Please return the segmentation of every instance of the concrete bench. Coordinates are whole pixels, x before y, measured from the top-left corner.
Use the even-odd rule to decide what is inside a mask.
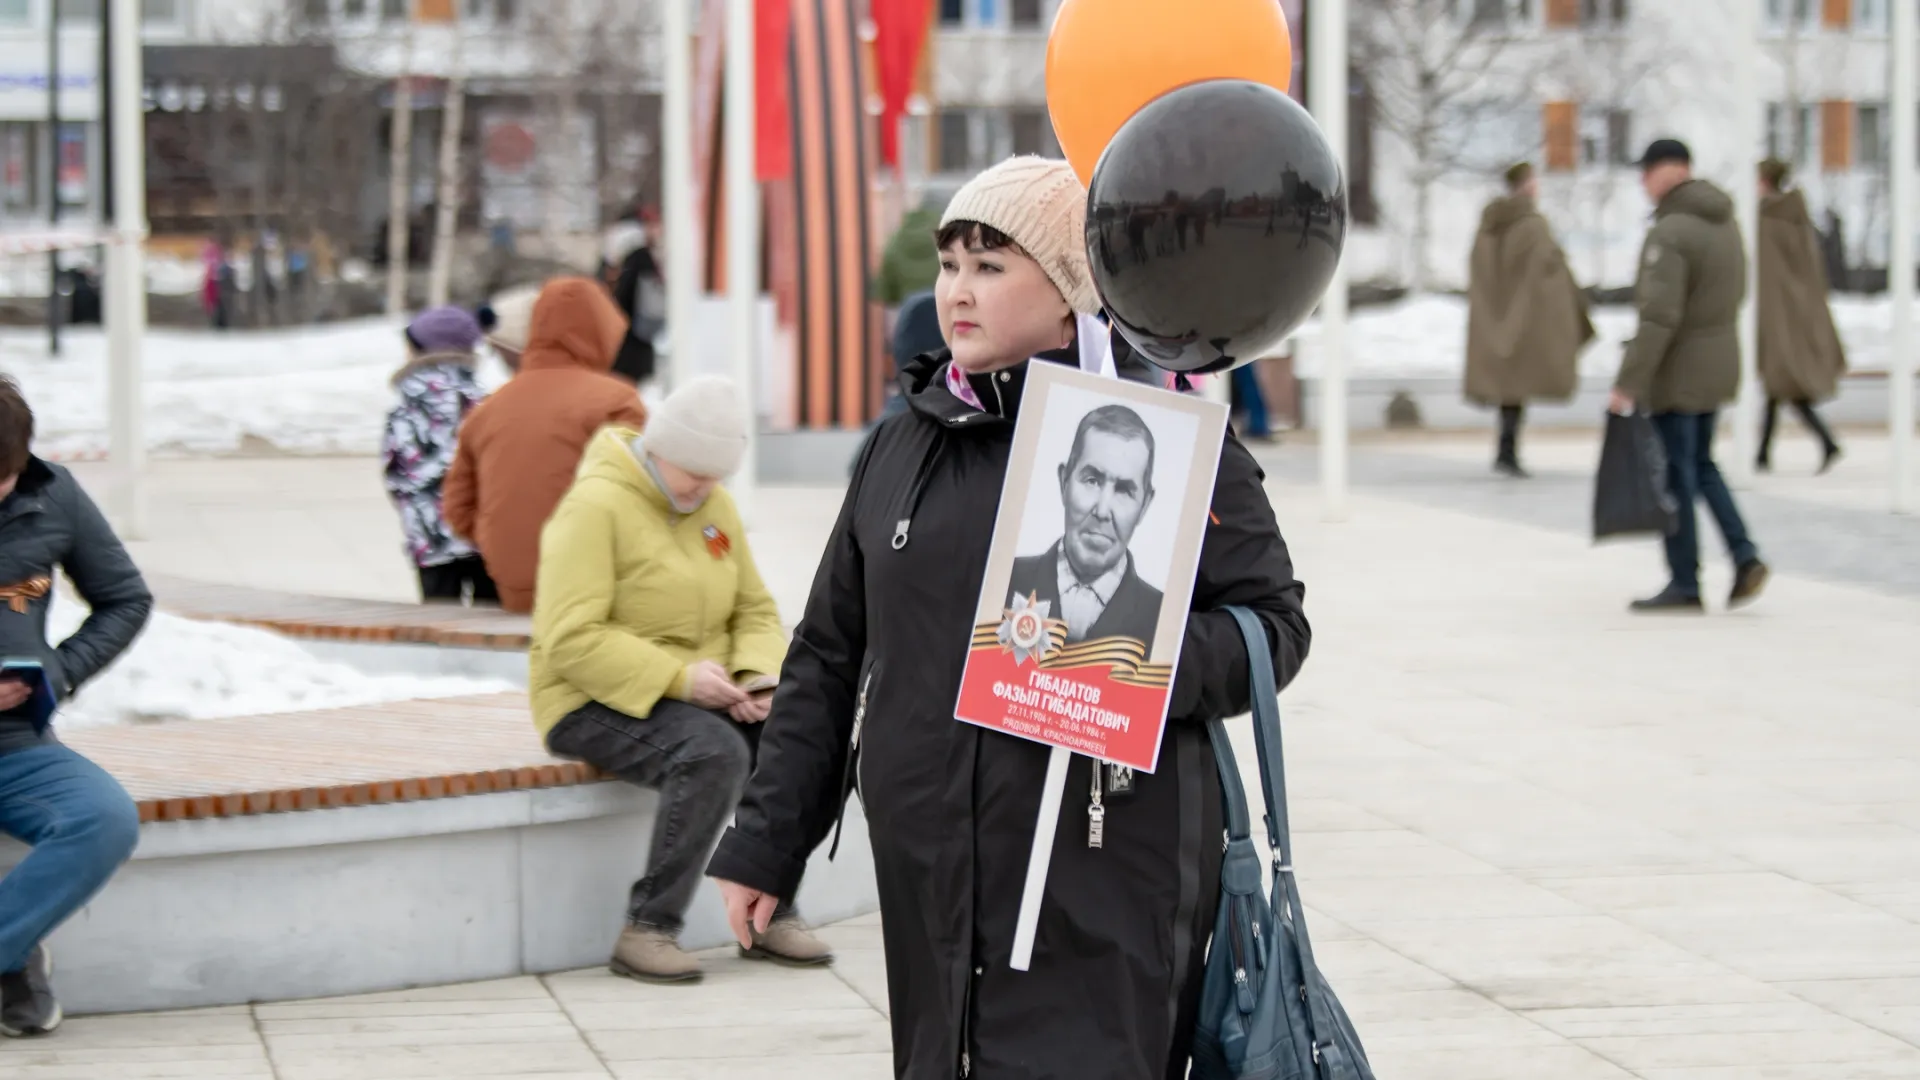
[[[604,963],[622,921],[629,886],[644,868],[657,797],[544,752],[520,694],[512,693],[278,715],[76,731],[66,741],[116,774],[141,806],[142,836],[136,855],[106,889],[52,937],[60,993],[73,1012],[158,1010],[347,994],[582,968]],[[854,799],[837,861],[818,851],[799,899],[803,914],[820,923],[874,911],[877,897],[864,820]],[[706,882],[682,938],[691,947],[713,947],[730,940],[717,890]],[[0,869],[13,865],[25,849],[0,838]]]

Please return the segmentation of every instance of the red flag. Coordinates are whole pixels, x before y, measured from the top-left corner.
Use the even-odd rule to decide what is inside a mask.
[[[871,0],[871,18],[876,32],[875,55],[883,106],[879,122],[881,164],[897,168],[899,161],[899,123],[911,94],[920,56],[925,44],[932,11],[932,0]]]
[[[790,76],[790,42],[793,0],[755,0],[756,164],[757,177],[762,182],[784,180],[791,177],[793,160],[789,90]]]

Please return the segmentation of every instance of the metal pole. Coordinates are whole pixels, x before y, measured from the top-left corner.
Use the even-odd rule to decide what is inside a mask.
[[[662,213],[666,247],[665,288],[669,344],[670,388],[684,385],[697,369],[694,318],[699,273],[693,180],[692,121],[691,0],[665,0],[660,7],[663,62],[662,133]]]
[[[1320,447],[1320,468],[1326,520],[1344,521],[1348,512],[1348,431],[1346,362],[1345,351],[1348,307],[1346,267],[1343,260],[1337,267],[1319,308],[1321,328],[1318,426]],[[1310,71],[1309,97],[1313,113],[1343,170],[1348,160],[1348,6],[1346,0],[1313,0],[1308,16]]]
[[[1915,214],[1916,184],[1916,9],[1913,3],[1901,2],[1892,4],[1892,106],[1890,189],[1892,230],[1888,271],[1893,309],[1889,378],[1889,418],[1891,507],[1895,513],[1914,513],[1914,377]]]
[[[452,68],[445,87],[446,98],[443,104],[437,168],[436,210],[427,291],[427,304],[431,307],[445,305],[449,300],[461,187],[460,178],[460,153],[464,121],[465,75],[465,32],[457,5],[449,25],[452,36]]]
[[[1734,36],[1732,73],[1734,111],[1731,125],[1736,147],[1733,190],[1739,229],[1744,239],[1747,254],[1743,302],[1737,326],[1741,379],[1733,416],[1736,460],[1731,471],[1737,483],[1750,482],[1754,475],[1762,392],[1757,366],[1759,231],[1759,198],[1755,173],[1756,154],[1763,141],[1764,108],[1757,89],[1759,0],[1736,0],[1734,21],[1730,29]]]
[[[140,0],[110,0],[102,6],[104,16],[110,12],[110,64],[113,76],[113,96],[103,121],[111,119],[112,143],[105,149],[112,160],[112,211],[104,282],[109,372],[110,453],[119,487],[120,528],[124,537],[136,539],[144,535],[145,507],[142,483],[145,459],[141,344],[148,321],[143,244],[147,232]]]
[[[399,314],[406,309],[408,289],[412,142],[412,87],[414,63],[415,30],[410,21],[406,31],[401,75],[395,80],[390,125],[389,169],[389,217],[387,238],[388,268],[386,310],[389,315]]]
[[[757,170],[755,78],[755,0],[727,0],[724,119],[728,294],[732,349],[732,371],[749,403],[748,448],[742,467],[728,485],[743,514],[749,514],[757,483],[760,349],[757,340],[759,309],[761,213]]]
[[[59,91],[61,77],[60,62],[60,0],[49,0],[48,59],[47,87],[48,103],[47,139],[48,219],[50,226],[57,226],[60,210],[59,188],[60,126]],[[50,356],[61,355],[59,288],[59,251],[56,246],[48,251],[49,294],[47,304],[47,321]]]

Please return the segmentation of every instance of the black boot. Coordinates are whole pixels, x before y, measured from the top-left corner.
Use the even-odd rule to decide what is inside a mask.
[[[1822,443],[1823,459],[1816,473],[1822,475],[1829,471],[1840,457],[1842,452],[1831,431],[1809,401],[1795,402],[1796,410],[1806,425]]]
[[[1756,558],[1740,564],[1736,569],[1734,581],[1729,598],[1729,607],[1737,607],[1751,602],[1758,597],[1770,577],[1770,568],[1763,562]]]
[[[1494,467],[1496,472],[1515,478],[1525,478],[1529,475],[1519,462],[1517,454],[1517,445],[1523,407],[1518,405],[1505,405],[1500,408],[1500,431],[1497,457]]]
[[[1756,471],[1767,472],[1771,471],[1770,458],[1770,450],[1774,435],[1779,402],[1769,397],[1765,410],[1756,463]]]
[[[1636,613],[1675,613],[1679,614],[1704,613],[1704,605],[1698,593],[1686,593],[1680,591],[1670,584],[1666,589],[1652,597],[1633,601],[1630,605],[1630,610]]]

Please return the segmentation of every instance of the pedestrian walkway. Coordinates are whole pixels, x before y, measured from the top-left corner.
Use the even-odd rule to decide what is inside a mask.
[[[1534,440],[1534,484],[1486,479],[1488,445],[1425,438],[1360,447],[1350,521],[1323,524],[1306,447],[1267,452],[1276,512],[1292,544],[1316,636],[1304,676],[1282,698],[1302,883],[1323,964],[1357,1021],[1381,1076],[1396,1080],[1905,1080],[1920,1076],[1920,598],[1899,584],[1898,547],[1920,547],[1915,524],[1872,508],[1881,448],[1856,433],[1848,462],[1819,486],[1795,476],[1791,453],[1747,497],[1781,519],[1835,509],[1884,523],[1880,535],[1758,535],[1780,572],[1757,606],[1700,617],[1630,617],[1625,601],[1660,585],[1661,557],[1651,543],[1593,547],[1580,529],[1591,494],[1579,479],[1592,445]],[[262,1006],[181,1017],[82,1018],[51,1041],[0,1046],[0,1075],[26,1080],[163,1076],[330,1077],[879,1077],[889,1075],[878,926],[868,920],[828,931],[842,958],[833,971],[795,972],[718,959],[706,985],[660,990],[589,973],[325,1003]],[[157,485],[206,494],[175,505],[176,520],[249,519],[256,547],[232,549],[229,580],[269,585],[279,529],[302,530],[318,511],[297,484],[272,482],[273,463],[249,462],[263,507],[215,507],[225,462],[167,463]],[[831,491],[764,491],[751,533],[788,618],[795,617],[839,497]],[[345,463],[298,463],[338,522],[379,520],[377,477],[349,498]],[[188,576],[189,544],[159,532],[139,550],[155,569]],[[366,566],[316,553],[307,581],[365,585]],[[1807,563],[1825,543],[1860,556]],[[1713,565],[1705,583],[1722,594],[1728,569]]]

